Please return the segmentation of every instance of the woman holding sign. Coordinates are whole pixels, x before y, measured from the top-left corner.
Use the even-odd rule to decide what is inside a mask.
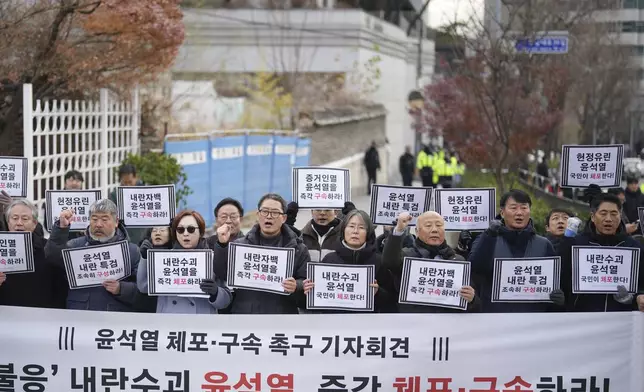
[[[137,274],[137,286],[142,293],[151,293],[150,284],[154,284],[158,296],[156,312],[161,313],[184,314],[216,314],[218,309],[226,308],[231,302],[232,298],[231,292],[224,283],[213,274],[212,255],[207,242],[203,237],[205,230],[205,223],[203,218],[198,212],[191,210],[184,210],[175,217],[169,232],[173,250],[165,251],[161,239],[162,235],[157,232],[158,241],[154,242],[146,240],[142,242],[140,249],[142,259]],[[197,264],[196,260],[205,254],[211,254],[204,259],[212,265],[204,267]],[[201,279],[199,271],[210,271],[211,279]],[[151,283],[148,276],[150,268],[155,271],[155,278]],[[207,250],[207,252],[186,252],[190,250]],[[153,254],[150,263],[146,260]],[[202,292],[192,294],[196,290]],[[171,296],[172,291],[177,294]],[[184,274],[184,270],[189,273]],[[192,270],[196,273],[188,272]]]
[[[360,280],[365,281],[361,276],[372,277],[378,277],[383,270],[381,257],[377,250],[376,244],[375,227],[367,213],[360,210],[351,210],[345,217],[341,223],[340,228],[341,237],[334,243],[334,250],[323,258],[321,263],[335,266],[328,269],[326,273],[316,274],[314,270],[320,266],[310,265],[308,277],[304,282],[304,294],[315,297],[307,301],[308,307],[316,313],[330,313],[358,311],[371,311],[382,308],[387,301],[387,292],[380,287],[377,279],[366,280],[365,290],[361,292]],[[355,266],[372,266],[372,268],[365,268],[363,273]]]

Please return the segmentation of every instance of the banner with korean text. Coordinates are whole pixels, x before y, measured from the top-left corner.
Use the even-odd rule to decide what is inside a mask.
[[[178,315],[96,312],[0,307],[0,374],[6,390],[55,391],[153,391],[193,392],[228,391],[235,392],[384,391],[460,392],[489,391],[563,391],[634,392],[643,390],[642,371],[644,313],[636,312],[562,314],[556,313],[507,314],[432,314],[268,315],[236,317],[221,315]]]

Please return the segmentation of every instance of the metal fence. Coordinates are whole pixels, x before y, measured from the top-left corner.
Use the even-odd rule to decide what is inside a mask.
[[[28,180],[28,199],[34,201],[41,211],[45,203],[45,190],[64,189],[64,174],[71,169],[80,171],[84,175],[86,189],[101,189],[104,199],[118,184],[117,171],[123,159],[130,153],[137,153],[139,146],[140,109],[138,91],[134,91],[131,100],[122,100],[110,96],[108,89],[101,89],[99,101],[33,100],[32,84],[24,84],[23,89],[23,103],[24,155],[29,161]]]
[[[194,192],[187,198],[186,205],[203,215],[207,225],[212,225],[214,221],[213,209],[222,198],[231,197],[240,201],[247,212],[256,209],[256,204],[262,195],[268,192],[278,193],[288,200],[291,198],[291,174],[293,166],[308,166],[310,157],[310,139],[300,137],[297,133],[288,131],[240,130],[231,132],[217,131],[201,134],[189,134],[167,135],[163,151],[175,157],[184,168],[188,178],[187,184]]]

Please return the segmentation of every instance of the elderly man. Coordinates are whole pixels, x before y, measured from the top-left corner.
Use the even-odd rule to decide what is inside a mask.
[[[485,311],[493,313],[534,312],[556,310],[562,310],[565,305],[564,293],[560,290],[555,290],[550,293],[550,299],[557,307],[550,303],[491,303],[491,296],[493,281],[494,260],[498,258],[544,258],[556,256],[553,246],[546,238],[536,234],[531,217],[531,199],[528,194],[520,190],[511,190],[502,196],[500,201],[502,221],[495,220],[490,223],[490,227],[475,240],[469,259],[472,264],[473,273],[480,277],[482,284],[481,292]]]
[[[307,264],[311,261],[308,251],[301,238],[286,224],[286,201],[280,196],[271,192],[263,196],[258,203],[258,223],[242,238],[235,241],[236,243],[271,247],[290,248],[295,250],[294,268],[292,276],[284,280],[283,285],[284,291],[290,295],[283,295],[236,288],[231,314],[298,314],[298,305],[304,301],[303,282],[306,277]],[[223,225],[217,231],[218,240],[215,249],[215,271],[227,270],[228,260],[228,244],[231,239],[231,231],[228,225]],[[227,276],[226,272],[221,276]]]
[[[113,202],[107,199],[97,201],[90,206],[90,224],[84,236],[68,241],[70,220],[73,216],[73,211],[65,210],[61,212],[59,221],[54,225],[50,239],[45,248],[45,253],[48,261],[64,268],[62,250],[69,248],[80,248],[111,243],[125,240],[129,240],[127,232],[117,219],[117,207]],[[95,287],[70,290],[67,299],[67,308],[79,310],[112,311],[128,312],[132,310],[138,294],[136,283],[136,275],[140,256],[138,248],[135,244],[129,243],[129,250],[132,272],[131,276],[122,281],[105,281],[102,287]]]
[[[67,291],[67,284],[64,274],[45,262],[45,254],[44,250],[46,241],[38,221],[37,209],[32,203],[26,200],[18,199],[12,201],[5,210],[5,216],[9,232],[32,232],[33,255],[35,271],[31,273],[9,274],[0,273],[0,305],[48,308],[64,308],[65,298]]]
[[[445,238],[444,220],[441,215],[433,211],[429,211],[422,214],[417,221],[417,237],[412,247],[402,248],[403,236],[412,218],[407,211],[399,215],[396,226],[386,242],[383,251],[383,263],[392,273],[396,282],[396,287],[400,287],[400,283],[402,279],[403,263],[405,257],[421,258],[431,260],[465,260],[457,255],[454,250],[447,245]],[[399,309],[401,313],[445,313],[460,312],[457,310],[432,306],[406,305],[400,304]],[[480,310],[480,302],[472,286],[462,286],[460,296],[468,302],[468,311],[474,312]]]

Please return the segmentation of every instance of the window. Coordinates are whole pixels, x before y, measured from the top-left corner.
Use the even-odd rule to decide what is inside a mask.
[[[636,26],[636,22],[630,21],[626,22],[622,22],[622,32],[627,33],[636,32],[637,30]]]

